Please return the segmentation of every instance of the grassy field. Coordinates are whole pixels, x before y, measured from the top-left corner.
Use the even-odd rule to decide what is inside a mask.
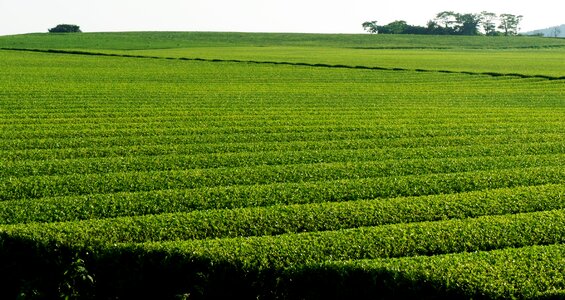
[[[119,32],[117,33],[87,33],[70,35],[66,34],[48,34],[42,33],[6,36],[0,37],[0,47],[27,48],[78,49],[99,49],[132,50],[186,48],[199,47],[241,47],[245,46],[260,47],[292,46],[352,48],[395,49],[411,48],[420,49],[480,49],[565,48],[565,40],[561,39],[521,36],[522,37],[446,36],[383,35],[343,34],[250,33],[186,32]]]
[[[38,34],[7,36],[0,38],[0,48],[49,49],[89,51],[87,52],[174,58],[197,58],[211,60],[237,60],[261,62],[282,62],[409,69],[442,71],[536,75],[559,77],[565,76],[565,40],[535,37],[466,37],[462,36],[360,35],[272,34],[183,32],[156,33],[141,32],[137,33],[91,33],[75,35],[55,34]]]
[[[559,298],[565,296],[565,90],[562,40],[523,37],[494,39],[450,37],[196,33],[123,33],[111,34],[0,36],[0,67],[5,70],[0,85],[0,284],[3,297],[158,298],[215,298],[222,297],[311,299],[326,298]],[[67,49],[68,53],[18,51],[6,48]],[[87,53],[109,53],[141,57],[91,55]]]

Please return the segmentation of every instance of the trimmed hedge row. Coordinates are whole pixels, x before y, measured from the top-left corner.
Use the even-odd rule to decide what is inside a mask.
[[[267,142],[247,143],[193,143],[189,140],[177,139],[167,144],[167,138],[161,143],[157,143],[153,140],[148,139],[144,140],[140,139],[134,141],[129,145],[102,145],[94,143],[75,147],[65,148],[65,145],[56,144],[51,146],[16,150],[0,150],[0,160],[12,161],[56,159],[72,159],[123,156],[142,155],[164,155],[168,154],[189,155],[224,153],[275,151],[327,150],[384,149],[406,148],[397,150],[404,150],[431,147],[471,147],[491,145],[500,146],[504,145],[520,147],[519,145],[526,144],[533,145],[547,143],[562,143],[562,135],[556,134],[523,134],[519,135],[442,137],[414,138],[404,138],[388,140],[370,139],[333,139],[322,141]]]
[[[369,139],[379,140],[378,142],[383,144],[397,140],[401,143],[422,146],[417,140],[429,140],[425,144],[446,145],[435,141],[438,139],[469,144],[469,139],[477,139],[484,140],[488,138],[496,140],[515,140],[517,137],[507,130],[501,130],[490,132],[467,132],[463,130],[459,132],[444,133],[440,131],[430,132],[422,132],[418,134],[408,134],[401,131],[393,132],[352,131],[348,132],[322,132],[288,133],[237,134],[231,135],[221,134],[200,136],[172,135],[116,137],[82,137],[57,139],[51,138],[26,139],[0,140],[0,150],[52,149],[73,148],[122,146],[143,145],[191,144],[270,143],[276,142],[281,143],[305,142],[318,141],[318,142],[352,140]],[[536,140],[543,141],[562,141],[562,134],[558,129],[547,132],[518,132],[517,135],[534,137],[538,136]]]
[[[273,124],[269,126],[264,124],[253,124],[246,126],[241,126],[226,124],[218,126],[213,123],[198,126],[190,123],[182,122],[174,124],[174,126],[140,124],[131,128],[116,127],[112,128],[87,128],[66,128],[55,125],[22,129],[15,126],[10,126],[10,130],[0,131],[0,139],[4,140],[37,139],[56,139],[79,138],[148,136],[154,137],[159,136],[176,136],[181,135],[191,139],[195,136],[201,137],[223,135],[258,135],[263,136],[267,134],[296,134],[311,133],[318,134],[326,132],[338,133],[357,132],[366,132],[385,137],[394,132],[396,137],[413,137],[447,135],[490,134],[499,134],[525,126],[529,130],[542,133],[557,133],[561,122],[557,120],[550,123],[547,119],[540,122],[531,121],[526,123],[506,122],[498,121],[494,127],[483,120],[483,126],[477,127],[477,119],[470,123],[454,122],[450,124],[415,124],[414,128],[409,128],[410,124],[405,123],[397,124],[361,124],[357,125],[347,124],[328,124],[332,119],[325,123],[321,123],[319,117],[318,124],[310,124],[303,122],[298,126]]]
[[[332,274],[319,265],[331,261],[401,257],[402,266],[424,272],[424,279],[414,278],[413,286],[426,288],[429,281],[425,276],[437,278],[439,286],[453,282],[442,277],[442,272],[457,281],[473,273],[458,275],[467,263],[436,262],[436,269],[415,266],[409,256],[418,261],[417,255],[437,255],[461,252],[494,250],[503,248],[565,243],[565,209],[541,212],[419,223],[397,224],[332,231],[271,236],[146,243],[86,244],[15,234],[0,232],[0,260],[7,271],[0,275],[5,292],[26,290],[22,283],[30,284],[44,295],[59,292],[61,283],[73,282],[78,294],[104,298],[111,297],[126,298],[148,296],[166,298],[187,294],[208,298],[217,295],[260,296],[308,292],[300,287],[301,280],[332,282]],[[563,268],[561,256],[553,256],[544,271],[553,274]],[[385,286],[392,285],[395,292],[403,291],[397,287],[407,282],[401,278],[388,276],[384,282]],[[489,257],[482,257],[471,270],[479,270],[493,262]],[[464,287],[454,285],[454,293],[469,292]],[[531,268],[532,264],[518,261],[517,268]],[[548,288],[559,288],[561,283],[548,281]],[[546,266],[546,260],[532,260],[539,263],[534,269]],[[346,281],[355,279],[351,272],[345,269]],[[496,275],[504,278],[504,272],[499,264]],[[320,285],[313,285],[311,291],[315,292]],[[436,274],[429,274],[426,270],[437,270]],[[340,268],[337,277],[344,275]],[[375,280],[374,272],[368,278]],[[379,289],[383,283],[375,282]],[[495,290],[505,287],[495,286]]]
[[[37,239],[46,239],[85,245],[105,243],[165,241],[247,236],[276,235],[287,233],[326,231],[378,225],[459,219],[489,215],[500,215],[540,211],[565,208],[565,185],[546,185],[541,186],[509,188],[457,194],[399,198],[383,200],[369,200],[260,207],[234,209],[197,211],[186,213],[152,215],[106,219],[93,219],[84,221],[56,223],[35,223],[4,226],[2,230],[21,236],[27,236]]]
[[[565,153],[565,143],[555,143],[550,143],[490,145],[483,145],[460,147],[389,148],[381,149],[314,150],[292,151],[267,151],[224,153],[215,153],[195,155],[184,153],[191,150],[180,147],[175,148],[175,154],[149,156],[140,154],[134,156],[63,160],[46,159],[42,161],[32,160],[8,161],[4,163],[3,172],[5,176],[16,177],[47,175],[65,175],[79,173],[100,173],[134,171],[148,171],[177,170],[199,168],[239,167],[246,166],[277,165],[318,163],[357,162],[372,161],[376,159],[381,160],[418,159],[445,159],[491,157],[559,154]]]
[[[565,183],[565,170],[560,167],[544,167],[445,174],[419,175],[399,177],[388,177],[368,179],[311,182],[205,188],[184,190],[165,190],[135,193],[121,193],[10,201],[0,201],[0,223],[41,222],[68,221],[93,218],[127,216],[176,212],[183,212],[206,209],[216,209],[293,204],[347,201],[351,200],[446,194],[510,187]]]
[[[141,247],[148,252],[163,252],[186,257],[200,257],[212,262],[230,262],[247,268],[270,269],[277,269],[299,264],[320,262],[328,260],[346,260],[427,255],[475,251],[482,251],[513,247],[565,243],[565,210],[548,211],[498,216],[486,216],[470,219],[458,219],[443,221],[397,224],[330,231],[268,236],[196,240],[189,241],[154,242],[137,244],[131,247]]]
[[[423,256],[388,259],[330,262],[295,267],[286,271],[284,282],[286,297],[294,299],[397,299],[401,298],[482,299],[561,299],[565,294],[565,243],[545,246],[528,246],[521,248],[510,248],[485,252],[472,252],[430,256]]]
[[[16,178],[8,177],[6,181],[0,182],[0,201],[104,193],[147,191],[169,189],[188,189],[219,186],[301,182],[348,179],[388,177],[395,176],[420,175],[425,178],[431,173],[450,173],[519,168],[524,169],[536,167],[565,165],[565,155],[557,154],[555,155],[543,155],[449,159],[429,159],[374,161],[355,163],[350,162],[267,166],[185,170],[111,173],[105,174],[78,174],[58,176],[37,176]]]
[[[257,131],[260,127],[269,132],[286,131],[291,128],[301,131],[305,129],[311,130],[315,127],[324,128],[337,128],[333,131],[379,129],[403,129],[407,126],[416,126],[420,129],[429,129],[462,127],[474,127],[479,122],[484,122],[499,128],[514,128],[520,124],[527,123],[529,128],[539,128],[540,124],[559,125],[559,119],[556,113],[550,116],[546,113],[534,112],[526,116],[520,111],[509,112],[503,117],[493,114],[470,113],[464,116],[457,116],[446,112],[434,120],[413,118],[413,113],[402,111],[395,112],[375,111],[368,113],[361,108],[338,112],[334,110],[321,108],[317,111],[325,113],[315,117],[305,118],[293,109],[265,112],[262,118],[245,114],[220,115],[212,111],[205,115],[199,115],[189,111],[174,111],[160,110],[158,115],[150,109],[134,112],[123,111],[117,114],[98,111],[86,114],[82,111],[66,113],[64,107],[59,113],[54,109],[47,113],[41,110],[34,113],[0,113],[0,127],[4,129],[0,136],[6,138],[22,138],[43,137],[60,132],[66,135],[88,134],[93,130],[106,133],[98,136],[109,136],[113,130],[138,129],[156,130],[156,128],[181,129],[207,133],[223,130],[232,133],[253,129]],[[274,118],[281,114],[288,118]],[[355,123],[350,122],[354,119]]]

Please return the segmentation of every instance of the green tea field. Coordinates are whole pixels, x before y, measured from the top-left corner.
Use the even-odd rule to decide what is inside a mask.
[[[214,299],[223,298],[262,299],[564,299],[565,293],[565,39],[530,37],[489,37],[188,33],[152,33],[38,34],[0,37],[0,299]]]

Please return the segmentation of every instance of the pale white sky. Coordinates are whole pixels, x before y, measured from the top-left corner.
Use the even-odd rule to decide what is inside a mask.
[[[50,28],[62,23],[79,25],[84,32],[117,31],[231,31],[258,32],[300,32],[323,33],[363,33],[361,22],[376,20],[381,25],[400,19],[414,25],[424,25],[440,11],[451,10],[462,13],[478,13],[485,10],[497,13],[508,13],[525,15],[521,25],[522,31],[546,28],[565,23],[565,1],[545,0],[530,1],[508,0],[479,0],[471,1],[437,0],[426,1],[416,0],[350,0],[346,1],[328,0],[163,0],[156,1],[136,0],[0,0],[0,35],[36,32],[45,32]]]

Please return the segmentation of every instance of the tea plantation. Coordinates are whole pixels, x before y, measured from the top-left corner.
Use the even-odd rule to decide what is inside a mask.
[[[521,37],[396,37],[392,36],[207,33],[101,33],[69,35],[29,35],[0,37],[0,267],[0,298],[161,299],[271,298],[292,299],[396,299],[404,297],[438,299],[563,299],[565,293],[565,40]]]

